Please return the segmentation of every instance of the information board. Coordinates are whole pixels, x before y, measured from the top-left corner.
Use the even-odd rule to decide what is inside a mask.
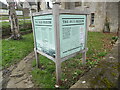
[[[61,14],[60,17],[60,55],[62,59],[64,57],[80,51],[81,49],[82,51],[85,47],[85,42],[86,26],[86,15],[71,15]]]
[[[55,57],[55,46],[54,31],[53,16],[51,15],[45,15],[41,16],[34,16],[33,18],[34,24],[33,22],[34,26],[34,30],[36,42],[37,51],[38,50],[49,55],[50,56]]]

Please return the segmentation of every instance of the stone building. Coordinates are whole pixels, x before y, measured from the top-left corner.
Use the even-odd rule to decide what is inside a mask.
[[[88,24],[88,29],[89,31],[102,32],[113,32],[117,33],[119,29],[120,25],[119,27],[119,20],[120,22],[118,15],[119,17],[119,11],[120,3],[116,2],[82,2],[83,1],[81,0],[81,2],[65,2],[61,2],[60,8],[63,9],[77,9],[81,11],[83,10],[83,11],[87,9],[89,10],[90,14],[88,16],[88,21],[87,26]],[[47,8],[46,1],[48,0],[42,0],[40,7],[41,7],[41,10],[46,10]],[[34,0],[36,1],[38,0]],[[26,4],[25,6],[27,6]]]
[[[88,9],[90,13],[90,15],[88,15],[88,27],[89,31],[102,32],[113,32],[117,33],[119,28],[119,18],[118,20],[119,10],[118,12],[120,4],[120,3],[116,2],[62,2],[61,5],[62,3],[61,8],[64,9],[76,9],[83,10]]]
[[[90,31],[99,31],[110,32],[108,31],[113,32],[118,32],[118,20],[119,22],[118,17],[118,3],[116,2],[98,2],[100,3],[94,2],[93,4],[87,3],[86,2],[86,6],[87,4],[90,10],[90,15],[87,17],[89,18],[88,21],[89,19],[88,23],[89,27],[88,25]],[[107,30],[108,29],[110,30]]]

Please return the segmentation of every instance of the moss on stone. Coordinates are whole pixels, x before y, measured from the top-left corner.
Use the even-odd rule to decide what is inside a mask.
[[[112,64],[115,65],[111,67],[114,69],[119,69],[120,67],[120,65],[117,63]]]
[[[112,72],[110,73],[114,76],[117,76],[117,73]]]
[[[112,68],[114,69],[118,69],[118,66],[113,66]]]
[[[114,86],[114,84],[105,77],[101,80],[104,84],[105,84],[107,88],[115,87]]]
[[[94,80],[91,80],[91,86],[93,89],[96,84],[98,85],[99,84],[98,81],[102,79],[100,78],[102,77],[98,76],[97,77],[96,76]]]
[[[118,63],[118,72],[120,72],[120,63]]]

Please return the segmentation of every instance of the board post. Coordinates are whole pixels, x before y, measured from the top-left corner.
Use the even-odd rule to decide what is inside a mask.
[[[82,62],[84,66],[86,63],[86,51],[82,53]]]
[[[36,62],[36,67],[39,68],[40,67],[39,54],[38,54],[36,49],[34,50],[35,54]]]
[[[40,67],[39,54],[37,53],[36,40],[35,35],[34,24],[32,14],[31,17],[32,25],[33,31],[34,43],[34,50],[36,62],[36,67],[39,68]]]
[[[54,26],[55,34],[54,32],[55,38],[55,52],[56,50],[55,58],[56,72],[56,84],[59,85],[60,85],[61,81],[61,63],[60,59],[61,61],[60,54],[60,36],[59,23],[59,8],[60,2],[54,2],[53,5],[53,14]]]
[[[88,31],[87,28],[88,30],[87,23],[87,18],[88,18],[86,14],[86,22],[85,20],[86,24],[86,28],[85,39],[85,50],[82,54],[82,62],[84,66],[86,63],[86,54],[88,49],[87,46],[87,35]]]

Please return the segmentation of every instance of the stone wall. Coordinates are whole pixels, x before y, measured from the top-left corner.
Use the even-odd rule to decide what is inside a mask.
[[[89,9],[91,13],[95,13],[95,16],[94,21],[95,19],[94,25],[91,26],[90,23],[91,19],[91,15],[88,16],[89,20],[88,19],[89,31],[98,31],[102,32],[104,28],[105,22],[106,17],[107,17],[110,27],[110,32],[117,32],[118,30],[118,20],[119,22],[118,17],[118,3],[116,2],[106,2],[108,3],[102,2],[91,2],[93,3],[88,3],[85,5],[89,6]]]
[[[88,7],[88,8],[90,11],[90,15],[88,15],[88,27],[89,31],[102,32],[103,32],[103,31],[105,27],[106,18],[108,19],[110,30],[110,32],[118,32],[118,20],[119,22],[118,17],[118,2],[84,2],[84,4],[78,7],[74,7],[77,9],[82,10],[82,8],[81,8],[83,5]],[[73,8],[74,4],[73,6],[72,4],[67,2],[68,3],[62,3],[62,8],[67,9]],[[91,25],[91,13],[94,13],[95,17],[94,15],[94,23],[95,24]],[[71,5],[68,5],[69,4]]]
[[[89,7],[90,15],[88,15],[88,27],[89,31],[93,31],[98,32],[99,31],[103,31],[105,19],[105,3],[92,2],[90,3],[89,1],[88,3],[84,3],[84,5]],[[91,23],[91,13],[94,13],[94,23],[92,26]]]
[[[110,32],[117,32],[118,30],[118,20],[119,22],[118,17],[118,2],[107,2],[106,9],[108,19],[110,23]]]
[[[96,3],[95,17],[95,31],[99,31],[102,32],[103,31],[105,22],[106,12],[105,6],[106,4],[102,2],[98,2],[100,3]]]

